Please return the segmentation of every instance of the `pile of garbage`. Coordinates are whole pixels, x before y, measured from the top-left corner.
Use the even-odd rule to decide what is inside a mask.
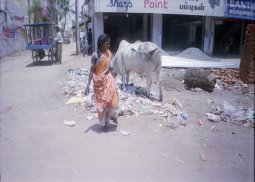
[[[73,69],[69,69],[67,74],[67,78],[65,82],[64,88],[64,92],[68,98],[68,96],[77,96],[79,97],[84,95],[85,93],[85,87],[87,83],[89,72],[89,70],[82,68],[75,68]]]
[[[224,101],[222,110],[220,107],[216,107],[216,109],[215,111],[210,113],[206,113],[207,117],[208,120],[212,122],[218,122],[222,121],[231,123],[240,124],[241,124],[247,127],[251,127],[254,128],[254,108],[247,108],[245,109],[241,107],[236,107],[232,105],[226,101]]]
[[[139,87],[137,88],[130,84],[126,93],[119,89],[120,103],[120,110],[119,115],[126,117],[138,117],[142,115],[158,115],[163,122],[163,126],[172,128],[176,128],[179,126],[187,126],[188,115],[182,110],[182,104],[174,97],[170,103],[166,104],[150,100],[143,96],[142,92]],[[87,69],[79,68],[74,69],[69,69],[67,74],[67,78],[64,85],[64,91],[68,99],[66,104],[78,104],[82,106],[87,110],[88,110],[92,113],[96,113],[95,100],[93,93],[93,82],[91,82],[90,89],[90,93],[85,97],[85,87],[87,83],[89,72]]]

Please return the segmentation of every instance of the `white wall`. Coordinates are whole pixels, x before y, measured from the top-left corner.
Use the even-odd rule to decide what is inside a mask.
[[[160,47],[162,47],[162,26],[163,22],[161,21],[163,21],[162,14],[153,14],[152,27],[152,42],[153,42],[159,46]]]
[[[95,13],[92,20],[93,22],[94,38],[94,50],[96,50],[97,46],[97,41],[100,34],[104,33],[103,17],[103,13]]]

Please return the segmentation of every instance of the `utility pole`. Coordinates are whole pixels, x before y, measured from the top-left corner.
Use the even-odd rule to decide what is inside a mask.
[[[30,0],[28,0],[28,13],[29,23],[31,23],[30,12]]]
[[[75,12],[76,26],[75,25],[76,29],[75,27],[76,33],[76,53],[79,54],[80,37],[79,36],[79,19],[78,12],[79,14],[78,10],[79,12],[78,4],[79,6],[79,0],[75,0],[75,10],[76,14]]]

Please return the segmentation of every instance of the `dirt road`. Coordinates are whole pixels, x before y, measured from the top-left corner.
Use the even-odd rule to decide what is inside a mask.
[[[33,66],[29,51],[11,57],[7,57],[1,60],[1,143],[0,148],[1,182],[69,182],[100,181],[118,182],[127,181],[166,182],[170,181],[181,182],[212,182],[216,181],[233,182],[254,182],[254,129],[240,125],[222,122],[216,124],[208,121],[205,114],[220,104],[225,100],[233,104],[244,107],[253,107],[254,95],[245,95],[237,91],[227,91],[219,90],[212,93],[204,92],[194,92],[183,90],[181,84],[172,85],[170,90],[164,90],[164,102],[170,102],[170,98],[178,98],[189,117],[186,126],[173,129],[166,127],[162,127],[160,119],[153,115],[126,118],[120,116],[118,128],[111,124],[109,132],[102,132],[96,120],[87,120],[91,113],[74,105],[65,105],[67,99],[64,94],[63,87],[68,69],[80,67],[88,68],[90,64],[89,57],[71,56],[75,51],[75,43],[63,46],[63,60],[61,65],[51,65],[44,63]],[[64,126],[64,120],[73,120],[77,123],[74,127]],[[200,127],[198,123],[200,118],[203,123]],[[213,100],[212,104],[207,103],[208,99]]]

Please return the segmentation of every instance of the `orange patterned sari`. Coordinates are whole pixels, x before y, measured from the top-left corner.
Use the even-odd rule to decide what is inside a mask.
[[[118,91],[116,87],[115,80],[112,74],[109,70],[110,66],[110,62],[112,55],[110,51],[108,50],[107,52],[103,53],[99,59],[97,61],[95,66],[96,68],[93,77],[94,92],[96,100],[96,105],[98,117],[101,124],[104,125],[108,122],[108,117],[113,118],[117,118],[118,113],[117,112],[119,105],[119,96]]]

